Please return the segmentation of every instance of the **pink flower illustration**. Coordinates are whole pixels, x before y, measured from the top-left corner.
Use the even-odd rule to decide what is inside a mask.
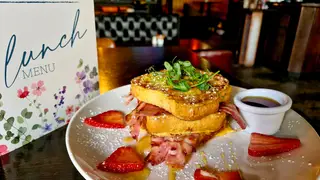
[[[46,88],[44,86],[44,82],[41,80],[36,83],[32,83],[32,84],[31,88],[33,89],[32,93],[37,96],[41,96],[42,92],[46,91]]]
[[[66,110],[66,114],[69,115],[73,112],[73,106],[71,105],[72,106],[68,106]]]
[[[45,108],[44,111],[44,113],[47,113],[49,111],[48,108]]]
[[[8,149],[6,145],[0,145],[0,157],[2,164],[8,164],[9,162],[9,158]]]
[[[28,91],[28,87],[24,87],[23,89],[19,89],[17,92],[17,96],[20,98],[22,98],[22,99],[27,97],[28,96],[30,92]]]

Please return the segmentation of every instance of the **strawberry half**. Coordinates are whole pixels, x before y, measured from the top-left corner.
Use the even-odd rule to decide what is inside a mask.
[[[241,176],[239,172],[240,171],[231,171],[229,172],[220,172],[216,174],[219,178],[219,180],[241,180]]]
[[[124,115],[122,112],[114,110],[110,110],[92,117],[86,118],[84,121],[84,123],[95,127],[108,128],[124,128],[125,126],[124,119]]]
[[[281,138],[273,136],[267,135],[256,133],[252,133],[251,136],[250,143],[253,144],[266,144],[264,145],[272,144],[276,144],[292,142],[301,142],[297,139],[291,138]]]
[[[125,173],[143,170],[145,165],[143,160],[140,156],[133,148],[128,146],[129,147],[121,147],[119,148],[110,155],[106,160],[99,164],[97,166],[98,169],[103,171],[117,173]]]
[[[251,156],[258,157],[263,156],[267,156],[279,154],[284,152],[288,152],[301,146],[301,143],[299,139],[289,138],[280,138],[268,135],[265,135],[257,133],[252,133],[250,143],[248,149],[248,154]]]
[[[220,172],[215,172],[215,173],[207,171],[207,170],[200,169],[196,169],[196,170],[194,174],[194,179],[197,180],[241,180],[241,177],[239,172],[238,171]]]

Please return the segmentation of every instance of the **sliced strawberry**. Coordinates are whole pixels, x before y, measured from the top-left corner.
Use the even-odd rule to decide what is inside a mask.
[[[241,177],[239,171],[220,172],[210,172],[206,170],[200,169],[196,169],[195,173],[194,174],[194,179],[197,180],[241,180]]]
[[[216,176],[212,173],[205,170],[200,169],[196,169],[196,171],[194,173],[194,180],[218,180],[218,177]]]
[[[114,110],[110,110],[92,117],[86,118],[84,121],[84,123],[95,127],[110,128],[124,128],[125,126],[124,119],[124,115],[122,112]]]
[[[272,136],[259,134],[257,133],[252,133],[250,143],[248,149],[248,154],[251,156],[258,157],[263,156],[267,156],[279,154],[284,152],[288,152],[301,146],[301,143],[299,139],[287,138],[280,138]]]
[[[241,180],[241,176],[239,172],[240,171],[232,171],[228,172],[219,172],[214,175],[217,175],[219,178],[219,180]]]
[[[291,139],[288,143],[272,144],[265,145],[265,144],[260,145],[258,144],[250,144],[248,148],[248,154],[251,156],[259,157],[262,156],[267,156],[279,154],[284,152],[288,152],[299,147],[300,147],[300,142],[299,140],[295,141],[291,141]]]
[[[267,135],[256,133],[252,133],[251,136],[250,143],[253,144],[265,144],[265,145],[269,144],[273,144],[286,143],[291,142],[295,143],[300,142],[299,139],[291,138],[281,138],[273,136]]]
[[[99,164],[97,166],[98,169],[103,171],[117,173],[125,173],[143,170],[145,165],[143,160],[140,156],[133,148],[128,146],[129,147],[121,147],[119,148],[109,156],[106,160]]]

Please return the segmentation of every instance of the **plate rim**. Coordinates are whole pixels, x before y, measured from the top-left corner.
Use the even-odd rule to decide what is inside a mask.
[[[75,155],[71,152],[70,139],[70,129],[71,129],[70,125],[75,121],[75,117],[80,113],[82,109],[86,108],[88,104],[89,104],[97,99],[101,98],[103,96],[108,93],[111,93],[118,90],[118,89],[123,88],[130,87],[131,85],[132,84],[128,84],[126,85],[120,86],[112,89],[101,94],[93,98],[87,102],[75,113],[73,115],[70,119],[70,121],[68,125],[67,123],[67,128],[65,136],[65,140],[67,152],[70,159],[72,163],[79,173],[87,180],[92,180],[92,176],[91,178],[83,169],[79,164],[76,159]],[[306,121],[307,125],[314,131],[318,138],[319,139],[320,139],[320,135],[317,132],[307,120],[302,116],[291,108],[286,112],[291,111],[293,111],[297,115],[305,121]],[[233,89],[233,87],[243,90],[247,90],[247,88],[231,85]]]

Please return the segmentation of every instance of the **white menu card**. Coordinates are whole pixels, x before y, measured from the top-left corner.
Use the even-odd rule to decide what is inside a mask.
[[[86,102],[99,94],[99,89],[95,27],[94,20],[94,5],[93,0],[32,0],[26,1],[22,0],[0,1],[0,123],[0,156],[5,154],[30,142],[62,126],[66,125],[74,113]]]

